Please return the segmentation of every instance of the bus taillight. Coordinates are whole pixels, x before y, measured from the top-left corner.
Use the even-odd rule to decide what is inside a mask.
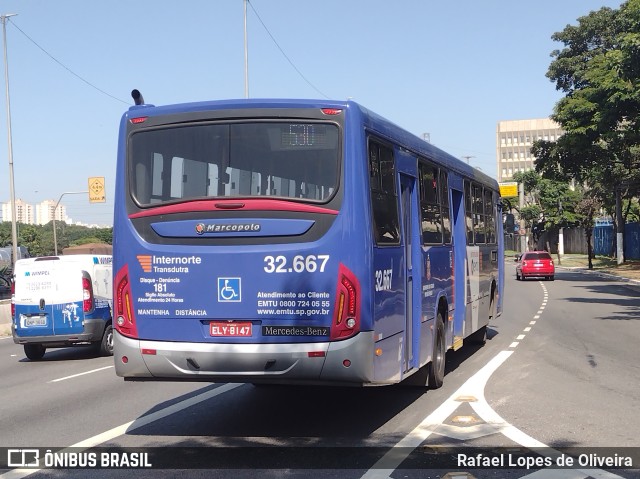
[[[360,286],[358,281],[354,274],[347,268],[344,265],[340,264],[338,276],[338,284],[336,294],[336,301],[334,314],[330,330],[330,340],[336,340],[345,339],[354,335],[359,332],[360,326]]]
[[[135,323],[135,319],[132,308],[132,299],[131,290],[128,278],[128,269],[126,265],[116,274],[115,289],[115,326],[117,331],[124,335],[131,337],[137,337],[137,327]]]

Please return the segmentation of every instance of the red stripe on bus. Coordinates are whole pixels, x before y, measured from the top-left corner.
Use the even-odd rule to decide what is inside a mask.
[[[216,211],[223,210],[228,211],[231,209],[245,211],[283,211],[337,215],[338,211],[331,209],[310,205],[293,202],[276,200],[257,200],[251,199],[241,200],[236,199],[232,200],[203,200],[163,206],[152,208],[129,215],[131,219],[136,218],[161,215],[166,214],[183,213],[205,211]]]

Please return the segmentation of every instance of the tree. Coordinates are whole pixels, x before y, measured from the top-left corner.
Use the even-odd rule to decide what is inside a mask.
[[[533,243],[536,244],[544,231],[556,232],[561,228],[576,224],[578,220],[575,210],[576,205],[581,197],[581,192],[577,190],[572,190],[567,182],[542,177],[536,172],[532,170],[526,172],[517,172],[512,178],[523,185],[525,196],[525,204],[519,212],[527,227],[531,230]]]
[[[579,18],[577,26],[569,26],[552,36],[553,40],[564,43],[565,48],[552,52],[553,60],[546,74],[565,95],[555,106],[552,118],[561,125],[565,133],[555,142],[536,142],[531,150],[536,157],[536,170],[545,177],[566,181],[573,178],[577,184],[585,185],[610,213],[618,212],[615,217],[618,231],[624,231],[623,208],[617,207],[610,193],[615,192],[618,206],[624,202],[630,205],[640,190],[640,0],[628,0],[617,10],[605,7]]]
[[[46,225],[33,225],[18,223],[18,245],[27,247],[31,256],[46,256],[54,254],[53,235],[53,228],[52,221]],[[91,228],[75,225],[68,225],[63,222],[56,222],[58,246],[58,251],[65,247],[75,244],[84,244],[88,238],[92,242],[103,242],[108,244],[112,244],[113,228]],[[0,222],[0,247],[11,245],[11,222]]]

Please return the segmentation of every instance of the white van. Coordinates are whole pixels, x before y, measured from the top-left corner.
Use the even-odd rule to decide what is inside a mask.
[[[93,345],[100,354],[113,355],[112,302],[112,256],[83,254],[79,255],[41,257],[18,260],[15,265],[14,272],[15,287],[12,302],[13,323],[12,330],[14,343],[24,345],[25,355],[32,360],[39,360],[44,356],[46,348],[54,348],[79,345]]]

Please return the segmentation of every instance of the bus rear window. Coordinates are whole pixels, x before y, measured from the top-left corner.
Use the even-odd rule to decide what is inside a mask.
[[[302,199],[317,202],[326,202],[337,188],[339,164],[339,130],[336,125],[327,123],[252,122],[246,123],[192,125],[140,131],[133,134],[129,142],[129,170],[131,175],[130,186],[134,198],[140,206],[210,197],[273,197]]]

